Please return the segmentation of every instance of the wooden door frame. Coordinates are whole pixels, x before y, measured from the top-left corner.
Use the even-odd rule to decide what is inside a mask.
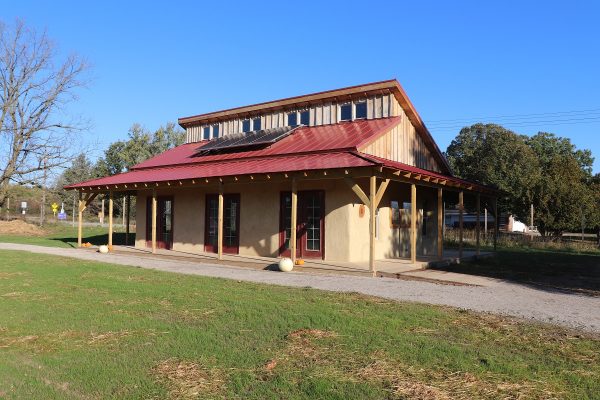
[[[302,191],[303,195],[301,211],[299,215],[301,215],[300,221],[304,224],[308,223],[307,206],[307,194],[316,194],[319,198],[321,207],[320,224],[320,251],[307,250],[308,239],[306,231],[300,235],[300,245],[302,258],[324,259],[325,255],[324,247],[325,249],[325,194],[324,190],[305,190],[307,191]],[[300,198],[300,191],[299,196]]]
[[[298,216],[296,229],[297,235],[297,258],[325,259],[325,190],[304,190],[298,192]],[[301,228],[307,221],[306,208],[306,193],[316,193],[320,196],[321,206],[320,231],[320,252],[306,250],[307,238],[306,232],[303,232]],[[284,211],[283,207],[283,200],[286,195],[291,195],[291,191],[282,191],[280,194],[280,219],[279,224],[280,228],[279,235],[279,256],[291,257],[291,250],[284,247],[285,243]],[[312,257],[310,253],[315,254]]]
[[[228,194],[224,194],[224,201],[223,208],[224,212],[223,223],[224,236],[225,234],[225,212],[227,200],[231,200],[233,198],[237,199],[236,222],[236,233],[237,231],[236,239],[236,243],[233,247],[225,245],[225,238],[223,241],[223,253],[230,254],[239,254],[239,249],[241,232],[240,221],[241,201],[241,197],[240,193],[230,193]]]
[[[237,225],[237,242],[235,247],[227,246],[223,242],[223,253],[228,254],[239,254],[240,239],[241,233],[240,223],[241,201],[241,197],[240,193],[227,193],[223,195],[224,204],[223,207],[225,209],[225,205],[227,201],[233,198],[237,198],[236,227]],[[205,197],[205,224],[204,235],[204,251],[208,253],[217,253],[217,246],[209,245],[209,203],[211,198],[217,200],[219,195],[215,193],[207,193]]]
[[[174,237],[174,196],[170,195],[157,197],[157,222],[156,226],[157,234],[157,248],[169,250],[173,249]],[[165,238],[161,235],[162,227],[162,220],[161,216],[164,212],[164,200],[171,200],[171,234],[169,244],[163,240],[158,238]],[[146,205],[146,247],[152,247],[152,241],[151,237],[152,233],[152,196],[147,196]]]

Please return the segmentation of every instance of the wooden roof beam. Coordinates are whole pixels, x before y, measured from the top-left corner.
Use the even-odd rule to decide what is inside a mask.
[[[357,196],[362,202],[365,206],[370,207],[370,202],[369,198],[360,187],[352,178],[346,177],[344,179],[345,182],[350,188]]]

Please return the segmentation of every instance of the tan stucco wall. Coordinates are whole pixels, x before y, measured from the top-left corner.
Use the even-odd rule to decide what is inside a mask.
[[[229,185],[225,186],[225,193],[240,193],[241,200],[240,209],[240,255],[251,255],[277,257],[279,246],[279,220],[280,192],[291,190],[291,183],[256,183]],[[328,180],[326,181],[303,181],[298,183],[298,190],[325,190],[325,255],[327,259],[348,260],[349,241],[342,239],[349,236],[348,223],[349,218],[348,203],[353,195],[343,182]],[[169,195],[174,197],[174,233],[173,250],[195,253],[204,252],[205,196],[209,193],[215,193],[214,187],[206,189],[193,189],[159,190],[156,195]],[[136,247],[146,248],[146,198],[151,195],[151,191],[140,191],[137,198],[136,219],[137,226]]]
[[[375,258],[378,259],[410,257],[410,228],[391,227],[390,202],[394,200],[398,201],[401,207],[404,202],[410,202],[410,184],[391,182],[388,187],[379,205],[378,232],[375,244]],[[417,210],[423,209],[426,202],[425,212],[429,211],[430,215],[427,221],[427,234],[423,237],[422,230],[423,220],[418,212],[417,229],[417,255],[434,255],[437,251],[437,190],[417,185]],[[359,216],[359,204],[357,199],[352,199],[354,203],[350,205],[350,218],[349,229],[350,253],[348,258],[355,262],[364,262],[369,260],[369,209],[365,208],[364,217]],[[368,179],[358,181],[364,192],[368,194]]]
[[[369,261],[369,210],[365,206],[365,214],[359,217],[360,201],[342,180],[323,180],[321,181],[299,181],[297,190],[325,190],[325,247],[324,251],[326,260],[360,262]],[[280,192],[291,190],[291,182],[275,183],[265,183],[225,185],[225,193],[240,193],[241,200],[240,211],[240,255],[277,257],[279,246],[279,222]],[[194,253],[204,252],[205,196],[209,193],[216,193],[215,187],[201,189],[191,188],[164,190],[157,191],[158,196],[169,195],[174,197],[174,235],[173,250]],[[390,200],[398,200],[401,206],[404,201],[410,201],[410,185],[391,182],[380,204],[379,217],[379,233],[376,242],[376,259],[408,257],[410,249],[409,230],[390,227]],[[421,220],[418,224],[418,254],[434,254],[436,247],[436,193],[434,189],[417,187],[417,199],[418,209],[422,208],[423,202],[427,198],[428,209],[432,212],[426,238],[421,235]],[[146,197],[151,195],[151,191],[140,191],[137,198],[136,219],[137,224],[136,247],[146,248]],[[368,181],[363,179],[360,183],[364,191],[368,194]]]

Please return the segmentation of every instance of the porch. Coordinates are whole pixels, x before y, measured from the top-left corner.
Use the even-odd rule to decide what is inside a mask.
[[[416,263],[404,258],[375,260],[375,267],[378,277],[435,281],[446,283],[480,285],[486,282],[479,282],[476,278],[469,279],[459,274],[428,270],[441,265],[451,265],[459,262],[459,250],[447,250],[442,260],[435,256],[419,256]],[[113,247],[113,254],[134,255],[146,259],[150,262],[165,260],[176,261],[188,264],[194,264],[201,268],[203,264],[230,266],[259,270],[267,270],[278,271],[279,258],[230,254],[223,254],[220,260],[216,253],[194,253],[172,250],[158,249],[154,252],[150,249],[121,245]],[[345,262],[311,259],[305,261],[303,265],[296,265],[293,271],[307,273],[333,275],[374,276],[368,262]],[[477,257],[488,257],[494,254],[490,252],[483,252],[477,255],[475,250],[464,250],[462,261],[473,259]],[[89,251],[97,251],[93,246]]]
[[[350,168],[344,169],[227,177],[200,180],[106,185],[80,189],[80,215],[98,193],[107,193],[109,198],[108,243],[110,250],[137,252],[142,256],[153,254],[185,258],[198,262],[219,263],[266,269],[283,256],[304,259],[304,264],[298,270],[378,276],[392,276],[426,268],[438,263],[447,264],[480,254],[479,241],[473,251],[464,250],[461,237],[458,250],[444,250],[443,245],[443,227],[444,193],[453,192],[457,197],[461,217],[464,209],[464,194],[470,193],[474,204],[479,211],[482,191],[473,185],[398,169],[370,168]],[[126,196],[125,219],[129,220],[130,196],[136,196],[136,223],[138,227],[134,247],[112,246],[113,198],[119,191]],[[493,193],[483,191],[495,205]],[[82,244],[81,224],[77,243]],[[480,231],[478,221],[477,238]]]

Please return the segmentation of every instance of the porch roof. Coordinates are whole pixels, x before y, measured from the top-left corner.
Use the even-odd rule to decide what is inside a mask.
[[[373,166],[373,162],[364,159],[357,155],[345,152],[326,153],[295,155],[280,157],[266,157],[249,159],[216,161],[204,164],[189,164],[170,166],[164,166],[142,169],[134,169],[128,172],[107,177],[100,178],[72,185],[66,187],[67,189],[86,188],[92,188],[128,184],[180,181],[193,179],[197,179],[244,175],[316,170]]]

